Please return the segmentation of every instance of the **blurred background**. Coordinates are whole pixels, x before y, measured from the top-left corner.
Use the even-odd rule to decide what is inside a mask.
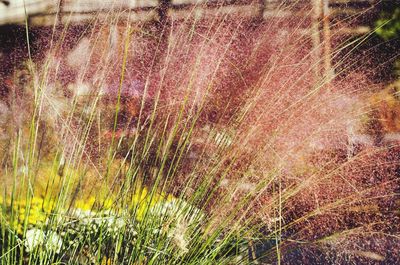
[[[298,34],[310,37],[310,50],[317,66],[314,71],[317,78],[324,77],[343,77],[348,74],[360,75],[369,82],[365,90],[375,92],[368,98],[377,108],[372,116],[375,121],[369,134],[379,134],[382,142],[399,142],[400,120],[399,80],[400,74],[400,39],[400,0],[257,0],[211,0],[132,0],[110,1],[80,0],[1,0],[0,8],[0,97],[7,97],[14,86],[16,75],[21,79],[22,71],[16,72],[26,61],[29,56],[37,62],[44,58],[45,54],[51,44],[50,37],[57,39],[62,28],[69,27],[69,34],[65,45],[69,50],[86,45],[73,36],[83,36],[85,31],[96,23],[95,20],[117,15],[120,21],[130,21],[134,24],[140,24],[161,36],[162,42],[168,43],[168,34],[161,34],[171,21],[178,21],[190,17],[194,20],[205,20],[229,15],[229,19],[238,19],[245,20],[255,25],[277,21],[280,26],[278,34],[283,35],[295,28]],[[109,30],[108,37],[112,43],[112,33],[116,36],[121,29],[114,25]],[[366,139],[361,136],[356,139]],[[73,54],[69,57],[79,56]],[[369,141],[359,140],[365,143]],[[29,48],[27,41],[29,37]]]

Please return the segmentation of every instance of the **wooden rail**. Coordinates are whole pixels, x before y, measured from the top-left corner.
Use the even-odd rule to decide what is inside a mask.
[[[0,0],[0,25],[9,24],[23,24],[27,22],[31,27],[38,26],[52,26],[56,23],[69,24],[75,24],[90,23],[95,16],[99,18],[106,17],[115,12],[120,19],[128,19],[132,21],[162,21],[186,18],[189,14],[197,19],[218,16],[231,15],[243,18],[274,19],[284,20],[299,17],[299,21],[309,17],[309,24],[297,31],[310,36],[313,46],[313,59],[321,65],[315,68],[315,76],[323,75],[328,77],[334,74],[331,68],[331,31],[335,30],[335,34],[363,34],[369,32],[370,28],[363,24],[354,24],[348,27],[341,25],[340,29],[333,29],[338,21],[352,20],[373,9],[379,0]]]
[[[119,10],[130,11],[129,19],[136,21],[145,21],[159,19],[160,13],[160,8],[169,8],[165,15],[176,18],[187,16],[187,10],[195,9],[193,13],[196,17],[206,16],[232,14],[238,14],[246,17],[279,18],[291,16],[304,16],[306,8],[314,6],[314,9],[324,11],[324,15],[328,14],[333,20],[337,17],[343,18],[360,14],[373,7],[379,1],[375,0],[254,0],[144,0],[0,0],[0,25],[9,24],[22,24],[26,22],[27,17],[31,26],[50,26],[54,24],[57,15],[61,16],[64,23],[71,22],[81,23],[91,19],[96,12],[100,16],[114,10]],[[362,33],[366,31],[365,25],[360,25],[364,27],[356,28],[348,28],[346,32]],[[322,5],[321,9],[318,5]]]

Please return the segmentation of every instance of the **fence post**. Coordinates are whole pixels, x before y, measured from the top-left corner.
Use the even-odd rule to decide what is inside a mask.
[[[322,8],[323,16],[323,30],[324,52],[324,73],[325,77],[327,80],[331,80],[334,76],[334,74],[331,63],[331,55],[332,57],[331,50],[331,41],[330,20],[329,0],[323,0],[323,10]]]
[[[314,73],[316,81],[320,80],[321,74],[321,64],[322,50],[321,43],[320,24],[320,20],[322,16],[322,0],[311,0],[312,15],[311,16],[311,29],[312,51],[312,56],[314,68]]]
[[[329,0],[311,0],[312,15],[311,22],[311,33],[313,56],[313,62],[315,65],[314,71],[317,80],[322,77],[329,81],[333,78],[333,71],[331,63],[331,40],[329,10]]]

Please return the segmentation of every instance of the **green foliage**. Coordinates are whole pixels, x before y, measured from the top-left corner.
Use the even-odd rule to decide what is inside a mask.
[[[376,32],[379,36],[386,40],[392,39],[400,36],[400,8],[395,8],[394,10],[390,11],[385,11],[381,13],[380,19],[376,21],[376,25],[378,28]]]
[[[374,23],[377,28],[376,32],[379,37],[386,41],[400,38],[400,7],[396,7],[390,6],[384,10],[381,14],[379,19]],[[393,65],[396,76],[400,77],[400,61],[396,60]]]
[[[203,212],[182,200],[176,199],[171,196],[153,195],[151,200],[149,191],[145,188],[132,195],[132,205],[124,210],[116,208],[117,202],[107,199],[101,203],[102,207],[95,211],[95,197],[84,200],[77,200],[74,207],[63,207],[56,212],[55,206],[61,201],[45,200],[39,197],[32,197],[27,202],[23,199],[17,200],[0,198],[1,211],[0,215],[3,221],[0,226],[0,245],[3,249],[0,253],[0,264],[16,264],[25,260],[27,264],[50,264],[54,263],[77,264],[137,264],[135,261],[178,264],[184,263],[191,264],[228,264],[247,251],[247,242],[236,234],[224,235],[219,232],[206,234],[203,226],[205,217]]]

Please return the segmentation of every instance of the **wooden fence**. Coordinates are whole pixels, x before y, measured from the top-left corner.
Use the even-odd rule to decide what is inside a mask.
[[[332,75],[331,62],[331,30],[335,30],[335,37],[339,34],[363,34],[369,32],[370,28],[364,23],[352,23],[351,27],[341,25],[340,29],[333,29],[337,21],[343,21],[348,20],[359,21],[353,18],[361,17],[373,9],[379,0],[0,0],[0,25],[9,24],[23,24],[28,23],[30,27],[41,26],[52,26],[56,23],[86,23],[92,20],[94,15],[99,16],[106,16],[115,11],[124,11],[118,13],[120,17],[134,21],[148,21],[186,18],[189,12],[198,19],[217,15],[221,16],[229,14],[247,18],[272,19],[281,19],[297,17],[302,18],[308,16],[310,20],[309,26],[302,29],[303,34],[310,35],[313,44],[315,61],[321,64],[320,68],[316,68],[316,75]]]
[[[159,19],[162,12],[171,17],[178,18],[186,15],[188,9],[196,8],[192,13],[197,17],[212,15],[216,13],[221,15],[226,14],[239,14],[242,16],[268,18],[291,16],[304,16],[304,7],[311,6],[314,11],[312,16],[322,18],[328,22],[332,19],[338,18],[345,19],[345,17],[354,16],[374,7],[379,0],[0,0],[0,25],[9,24],[20,24],[25,23],[27,18],[31,25],[36,26],[53,25],[57,16],[61,17],[63,22],[83,22],[93,16],[93,12],[101,13],[105,13],[111,10],[120,10],[131,11],[129,17],[131,20],[140,21]],[[363,25],[356,25],[358,26],[347,29],[347,31],[354,33],[363,33],[368,29]]]

